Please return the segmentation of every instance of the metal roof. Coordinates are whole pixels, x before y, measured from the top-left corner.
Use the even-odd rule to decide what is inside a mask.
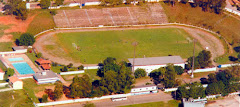
[[[47,73],[44,75],[43,76],[42,72],[38,72],[33,75],[36,79],[45,79],[54,78],[58,78],[57,74],[56,74],[52,71],[42,71]]]
[[[184,63],[184,60],[179,56],[165,56],[163,57],[153,57],[139,58],[135,58],[135,62],[134,64],[135,66],[146,65],[157,65],[168,64],[170,63],[175,64]],[[128,59],[131,64],[133,64],[133,58],[130,58]]]

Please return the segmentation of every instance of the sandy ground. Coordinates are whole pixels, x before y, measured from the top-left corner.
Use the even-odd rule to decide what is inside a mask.
[[[216,102],[211,104],[207,104],[206,107],[240,107],[240,96],[230,96],[232,97],[228,97],[220,100],[216,100]]]
[[[1,16],[0,19],[0,24],[7,25],[11,26],[10,27],[9,29],[4,30],[4,35],[0,38],[0,42],[11,42],[13,41],[12,38],[14,36],[8,33],[17,32],[22,32],[22,33],[26,32],[29,25],[32,21],[36,15],[29,17],[28,18],[28,19],[24,21],[20,20],[18,20],[14,17],[16,16],[12,16],[9,15],[5,16]]]
[[[58,33],[67,32],[75,32],[94,31],[99,31],[116,30],[135,29],[144,29],[163,28],[181,28],[188,32],[191,36],[197,40],[202,46],[204,48],[208,47],[211,52],[213,57],[212,57],[213,59],[224,54],[224,47],[221,41],[211,34],[202,30],[181,26],[175,26],[171,25],[173,26],[155,26],[141,27],[137,27],[119,28],[109,28],[91,29],[86,29],[68,30],[57,30],[54,32],[47,33],[37,38],[37,40],[34,45],[34,46],[37,50],[37,51],[42,53],[44,57],[54,62],[57,62],[61,64],[65,64],[73,63],[75,67],[81,64],[80,62],[74,62],[73,60],[69,60],[64,58],[57,57],[51,54],[50,54],[43,49],[43,46],[47,44],[52,44],[52,42],[50,41],[46,42],[49,38],[50,37]],[[83,65],[86,66],[90,66],[88,65]],[[96,65],[95,63],[94,65]]]

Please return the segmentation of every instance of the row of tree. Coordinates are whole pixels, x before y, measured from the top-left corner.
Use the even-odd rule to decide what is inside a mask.
[[[131,68],[127,63],[123,61],[118,63],[115,58],[109,57],[103,61],[105,62],[100,65],[102,65],[101,69],[98,70],[98,75],[100,78],[100,80],[96,80],[92,82],[92,80],[90,80],[89,76],[85,74],[81,77],[75,76],[73,79],[73,81],[69,87],[65,86],[63,86],[59,83],[56,84],[55,89],[54,91],[48,91],[48,96],[54,100],[60,99],[64,92],[67,97],[72,98],[79,98],[94,97],[98,97],[104,95],[114,94],[119,93],[117,94],[129,92],[132,87],[132,85],[134,82],[134,76],[132,75]]]
[[[226,0],[180,0],[181,3],[185,4],[189,2],[189,3],[191,6],[192,7],[201,7],[202,9],[202,11],[207,12],[205,11],[215,12],[217,14],[221,13],[225,7],[226,5]],[[166,0],[163,2],[171,4],[173,7],[177,1],[178,0]]]
[[[21,0],[8,0],[8,3],[3,7],[3,11],[5,11],[4,14],[9,15],[13,15],[17,16],[18,19],[26,20],[28,16],[28,12],[26,8],[26,2],[24,2]]]
[[[40,3],[41,8],[44,9],[48,9],[49,8],[51,4],[51,0],[41,0]],[[58,6],[63,5],[64,1],[65,0],[55,0],[55,5]]]
[[[176,92],[176,99],[189,98],[196,98],[200,97],[203,98],[207,95],[212,95],[221,94],[224,96],[228,95],[230,93],[238,91],[240,88],[239,79],[240,81],[240,66],[234,66],[227,69],[216,73],[212,73],[208,75],[208,78],[201,78],[201,81],[202,82],[200,83],[196,83],[184,85],[180,86]],[[208,84],[207,88],[205,89],[203,88],[201,83],[206,84]]]

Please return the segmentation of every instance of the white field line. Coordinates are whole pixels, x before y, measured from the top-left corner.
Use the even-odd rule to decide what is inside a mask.
[[[127,7],[127,10],[131,18],[131,19],[133,22],[134,24],[135,20],[133,18],[129,9],[129,7]]]
[[[115,23],[113,19],[112,15],[109,10],[108,8],[107,10],[113,23],[115,26]]]
[[[70,26],[70,23],[65,12],[65,10],[63,10],[63,12],[65,16],[68,26]]]
[[[90,18],[85,8],[85,12],[91,25],[92,25],[91,19]]]
[[[117,11],[115,12],[117,13],[119,20],[120,18],[120,20],[123,25],[123,22],[121,18],[121,17]]]

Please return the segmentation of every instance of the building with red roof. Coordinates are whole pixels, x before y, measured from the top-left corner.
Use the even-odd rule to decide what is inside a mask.
[[[40,58],[35,61],[43,70],[50,70],[51,68],[51,61],[50,60],[46,60],[42,58]]]

